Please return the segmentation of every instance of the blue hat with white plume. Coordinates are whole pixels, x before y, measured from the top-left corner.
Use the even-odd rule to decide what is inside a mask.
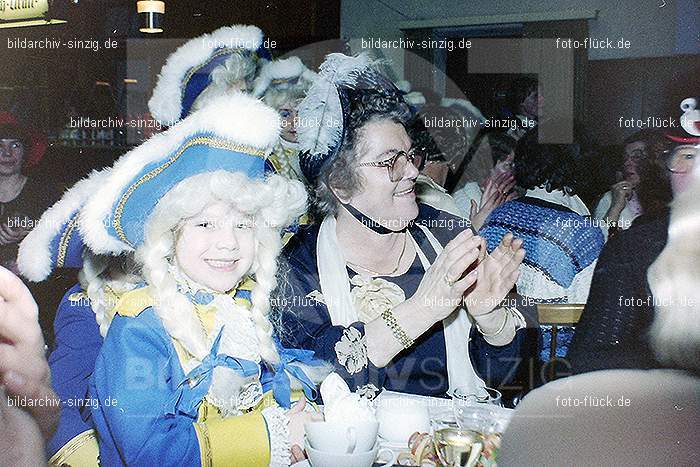
[[[339,53],[328,54],[319,71],[318,78],[311,87],[298,108],[300,124],[297,129],[297,133],[301,151],[300,158],[300,166],[307,180],[312,182],[316,180],[324,164],[335,157],[340,150],[346,135],[347,125],[354,103],[361,102],[364,96],[372,94],[388,98],[398,106],[407,106],[400,91],[389,79],[376,69],[377,62],[373,62],[365,52],[356,56],[349,56]]]

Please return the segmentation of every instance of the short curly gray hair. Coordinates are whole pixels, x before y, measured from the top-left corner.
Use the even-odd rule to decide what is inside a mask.
[[[390,94],[366,89],[357,93],[350,102],[350,110],[345,122],[346,127],[344,137],[338,154],[323,165],[318,178],[312,190],[314,213],[320,218],[330,215],[336,215],[340,204],[333,190],[349,197],[354,195],[361,191],[364,179],[357,169],[357,161],[361,155],[364,137],[363,129],[369,123],[384,120],[389,120],[406,126],[411,118],[410,108],[400,95]]]

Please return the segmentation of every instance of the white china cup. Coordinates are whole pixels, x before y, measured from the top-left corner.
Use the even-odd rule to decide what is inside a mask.
[[[393,466],[396,461],[397,457],[391,449],[379,447],[379,443],[376,443],[370,450],[363,452],[358,451],[350,454],[344,453],[330,452],[318,450],[311,447],[308,438],[305,441],[305,449],[312,467],[371,467],[377,462],[383,467]],[[378,460],[378,459],[386,456],[386,459]]]
[[[320,421],[316,422],[307,422],[304,426],[307,439],[312,447],[316,450],[326,452],[344,454],[360,452],[366,452],[372,449],[376,442],[379,423],[367,421],[347,422],[339,422]]]
[[[379,400],[377,408],[377,418],[379,421],[379,436],[383,439],[392,443],[399,443],[407,445],[409,437],[415,432],[430,432],[430,419],[428,406],[426,401],[413,398],[397,397],[387,397]]]

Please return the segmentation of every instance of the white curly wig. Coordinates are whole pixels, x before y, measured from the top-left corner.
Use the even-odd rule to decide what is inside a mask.
[[[105,337],[113,319],[118,301],[118,297],[136,288],[142,281],[141,277],[135,272],[138,268],[134,262],[133,255],[128,254],[117,256],[97,255],[86,248],[83,252],[83,265],[78,275],[79,281],[88,298],[90,307],[94,313],[101,335]]]
[[[174,257],[175,246],[182,221],[198,214],[209,205],[218,202],[229,204],[255,220],[256,256],[250,272],[256,282],[252,295],[251,315],[255,326],[262,360],[277,364],[279,357],[272,338],[273,328],[270,318],[270,295],[276,286],[277,258],[282,246],[280,231],[305,211],[307,198],[303,185],[299,182],[288,180],[278,175],[271,175],[263,180],[252,180],[242,173],[219,170],[193,176],[180,182],[160,200],[146,224],[144,244],[136,250],[136,260],[141,265],[143,277],[152,288],[156,305],[154,309],[169,334],[180,342],[190,354],[200,361],[207,355],[211,343],[203,331],[189,300],[178,291],[175,279],[169,270]],[[221,347],[225,347],[226,335],[225,329]]]
[[[221,96],[234,92],[248,92],[252,86],[257,68],[257,64],[256,60],[252,55],[239,52],[235,52],[221,65],[212,71],[211,78],[211,82],[206,88],[194,101],[191,111],[193,112],[204,107]]]

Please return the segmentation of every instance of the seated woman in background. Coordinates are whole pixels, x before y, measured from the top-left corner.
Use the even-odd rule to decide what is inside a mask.
[[[517,279],[517,268],[524,256],[520,242],[508,234],[493,254],[482,259],[482,242],[463,219],[416,202],[415,186],[423,155],[414,149],[405,128],[411,113],[396,87],[375,69],[366,55],[354,57],[331,53],[322,66],[319,77],[298,109],[303,122],[317,121],[320,127],[300,128],[299,138],[305,152],[300,165],[314,188],[314,206],[320,213],[321,224],[304,228],[288,243],[284,256],[288,263],[287,281],[276,304],[282,308],[284,346],[313,350],[322,359],[333,361],[352,389],[373,398],[382,389],[442,397],[457,385],[479,390],[487,381],[495,386],[512,376],[513,362],[519,361],[524,319],[519,310],[500,304]]]
[[[606,239],[611,235],[630,227],[634,219],[644,212],[638,196],[638,189],[640,182],[640,172],[642,165],[658,152],[657,146],[662,143],[661,136],[654,130],[642,130],[626,138],[624,144],[622,169],[617,175],[617,182],[602,197],[595,208],[594,217],[601,220],[600,224]]]
[[[506,106],[503,113],[505,118],[515,118],[519,123],[517,126],[509,128],[507,134],[514,139],[518,141],[527,136],[531,132],[537,133],[536,127],[543,107],[544,99],[540,91],[537,79],[530,76],[520,76],[511,83],[506,94]]]
[[[423,152],[425,156],[425,164],[416,180],[416,194],[419,201],[430,206],[457,216],[463,216],[451,195],[445,190],[449,180],[455,176],[455,167],[463,162],[469,151],[468,134],[464,127],[455,125],[454,121],[461,119],[461,115],[456,110],[435,105],[425,106],[412,119],[407,128],[413,147]],[[436,125],[445,125],[440,127]]]
[[[605,465],[700,465],[700,344],[700,245],[697,240],[700,233],[700,209],[697,201],[700,196],[700,173],[697,164],[681,183],[691,182],[689,188],[683,192],[677,192],[673,202],[667,244],[648,270],[648,283],[655,300],[655,313],[649,331],[650,349],[664,369],[642,370],[621,369],[591,372],[556,381],[532,392],[519,404],[503,437],[498,465],[567,465],[576,466]],[[686,138],[683,147],[671,153],[669,167],[675,171],[688,169],[688,162],[697,156],[699,138]]]
[[[657,299],[651,294],[647,282],[647,270],[661,252],[667,241],[669,222],[668,202],[682,195],[687,188],[700,151],[698,147],[700,137],[685,135],[669,135],[660,154],[650,154],[650,161],[641,165],[641,182],[637,190],[644,214],[634,220],[632,227],[609,240],[602,252],[593,277],[589,299],[577,327],[568,356],[574,373],[616,368],[658,368],[662,366],[655,357],[649,342],[649,330],[654,317],[654,305]]]
[[[516,150],[514,164],[515,177],[517,185],[527,190],[524,197],[507,202],[495,209],[480,232],[487,241],[489,251],[493,250],[509,231],[523,240],[526,256],[521,266],[517,287],[518,293],[539,303],[585,303],[587,298],[595,263],[604,243],[600,228],[591,225],[588,208],[576,194],[577,181],[582,176],[577,170],[579,154],[578,147],[570,145],[560,145],[538,144],[534,135],[520,141]]]
[[[30,177],[27,173],[40,162],[46,149],[46,142],[37,134],[26,127],[19,124],[13,115],[3,112],[0,116],[0,260],[3,266],[17,273],[16,261],[18,245],[36,224],[43,211],[55,201],[59,194],[57,188],[44,177]]]
[[[482,138],[486,138],[490,146],[493,163],[493,167],[488,176],[479,182],[475,181],[468,182],[453,193],[453,197],[459,208],[466,216],[467,212],[474,228],[478,232],[494,208],[518,196],[513,190],[515,186],[515,179],[513,174],[516,140],[504,133],[494,132],[488,133],[482,133],[474,144],[479,144]]]

